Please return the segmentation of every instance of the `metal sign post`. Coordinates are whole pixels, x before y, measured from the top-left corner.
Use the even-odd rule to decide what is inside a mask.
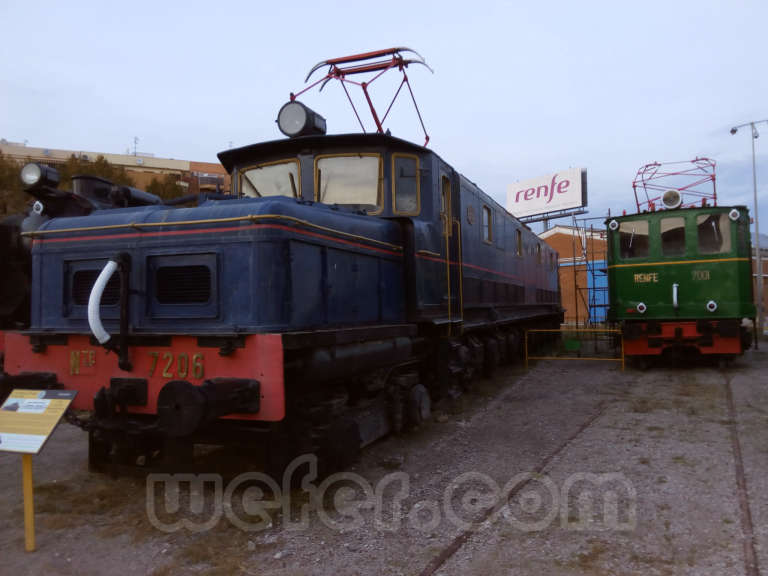
[[[24,503],[25,550],[31,552],[35,550],[34,507],[34,491],[32,461],[32,455],[39,453],[76,395],[77,391],[61,390],[18,390],[13,390],[0,408],[0,451],[20,453],[22,457],[22,488]]]

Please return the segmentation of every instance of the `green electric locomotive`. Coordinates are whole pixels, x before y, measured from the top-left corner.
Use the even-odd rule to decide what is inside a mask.
[[[749,215],[746,206],[710,206],[706,198],[699,198],[694,205],[685,207],[683,199],[688,189],[665,191],[660,197],[638,202],[639,213],[607,219],[608,277],[610,305],[608,319],[621,325],[624,337],[624,351],[627,356],[661,355],[667,349],[695,348],[702,354],[729,356],[741,355],[751,344],[751,335],[742,320],[755,318],[752,278]],[[716,204],[715,193],[711,197]]]

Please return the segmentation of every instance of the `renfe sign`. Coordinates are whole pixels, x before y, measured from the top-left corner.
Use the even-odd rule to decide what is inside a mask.
[[[579,168],[573,168],[553,174],[508,185],[506,209],[516,217],[525,217],[586,206],[586,171]]]

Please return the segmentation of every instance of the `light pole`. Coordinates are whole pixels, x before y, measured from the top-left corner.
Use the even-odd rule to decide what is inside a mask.
[[[758,120],[735,126],[730,130],[731,135],[736,134],[739,128],[749,126],[751,130],[752,160],[753,182],[754,205],[755,240],[756,262],[756,280],[757,302],[757,313],[756,340],[763,335],[763,273],[761,253],[760,248],[759,221],[758,202],[756,178],[755,151],[755,140],[760,136],[755,125],[761,123],[768,123],[768,119]]]

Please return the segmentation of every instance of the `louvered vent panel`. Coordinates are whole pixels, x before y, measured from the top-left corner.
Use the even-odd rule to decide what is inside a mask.
[[[156,272],[156,295],[157,301],[163,304],[196,304],[209,302],[211,295],[211,270],[206,266],[169,266],[159,267]]]
[[[75,304],[86,306],[88,303],[91,291],[101,271],[102,270],[78,270],[73,274],[72,294],[72,298]],[[120,276],[118,272],[115,272],[108,282],[102,297],[101,305],[113,305],[118,303],[120,292]]]

